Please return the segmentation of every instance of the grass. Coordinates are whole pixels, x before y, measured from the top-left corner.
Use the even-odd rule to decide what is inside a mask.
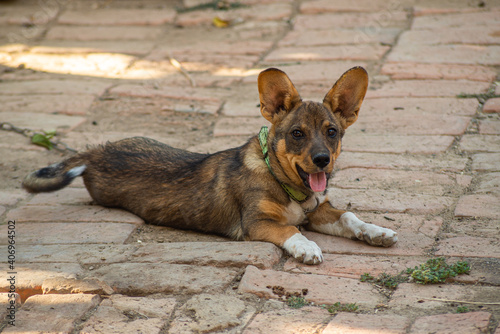
[[[297,308],[301,308],[310,304],[308,301],[306,301],[304,297],[300,296],[291,296],[287,298],[286,303],[289,307],[299,309]]]
[[[465,313],[469,312],[469,308],[466,306],[458,306],[456,310],[456,313]]]
[[[447,264],[444,258],[435,258],[427,260],[427,262],[413,268],[408,268],[397,275],[393,275],[385,273],[381,274],[376,278],[367,273],[363,274],[360,279],[363,282],[372,282],[383,286],[391,290],[395,290],[400,283],[409,282],[415,282],[421,284],[433,284],[445,282],[448,278],[463,274],[469,274],[470,270],[470,266],[468,262],[463,261],[459,261],[451,265]]]
[[[357,311],[359,307],[354,303],[345,303],[336,302],[335,304],[327,306],[325,306],[329,313],[335,314],[339,312],[355,312]]]

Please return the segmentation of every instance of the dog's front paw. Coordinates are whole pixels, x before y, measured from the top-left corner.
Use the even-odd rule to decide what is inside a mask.
[[[286,240],[282,247],[293,256],[300,261],[307,264],[320,264],[323,260],[322,251],[316,243],[307,239],[306,237],[299,233],[293,234],[293,236]]]
[[[376,225],[366,224],[365,228],[359,230],[356,234],[358,239],[366,241],[368,244],[376,246],[390,247],[396,243],[398,239],[397,232],[390,229],[381,227]]]

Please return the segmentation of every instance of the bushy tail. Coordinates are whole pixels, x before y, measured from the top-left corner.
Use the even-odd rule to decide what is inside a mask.
[[[87,167],[84,160],[79,154],[62,162],[53,164],[47,167],[42,168],[27,175],[23,181],[22,185],[24,189],[31,193],[50,192],[62,189],[68,185],[77,177],[83,174]]]

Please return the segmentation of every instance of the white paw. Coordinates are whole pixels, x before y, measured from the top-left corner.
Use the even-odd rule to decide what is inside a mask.
[[[322,251],[316,243],[307,239],[306,237],[299,233],[298,232],[284,242],[283,248],[295,258],[304,263],[309,264],[320,264],[323,260]]]
[[[378,246],[389,247],[393,245],[398,241],[397,232],[390,229],[371,224],[364,223],[356,217],[353,213],[348,212],[342,215],[341,219],[346,219],[353,228],[353,232],[357,239],[362,240],[366,242],[371,245]]]

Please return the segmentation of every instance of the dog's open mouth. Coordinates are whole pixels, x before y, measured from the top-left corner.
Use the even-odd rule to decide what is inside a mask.
[[[324,172],[320,172],[309,174],[304,171],[299,165],[295,165],[298,172],[306,187],[310,188],[313,192],[324,192],[327,185],[327,181],[329,177],[329,174]]]

